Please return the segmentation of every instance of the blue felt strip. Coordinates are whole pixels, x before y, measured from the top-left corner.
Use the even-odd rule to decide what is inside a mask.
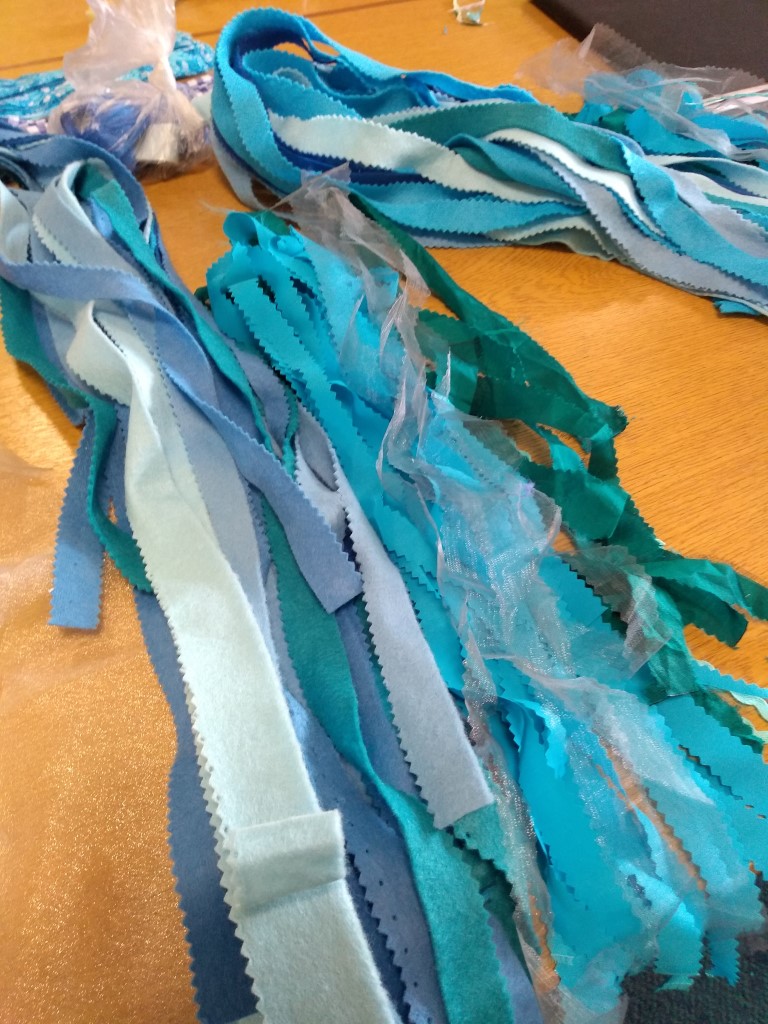
[[[99,623],[101,598],[103,551],[100,540],[91,529],[84,513],[87,509],[94,440],[94,423],[92,415],[85,419],[83,432],[70,476],[58,524],[50,621],[52,625],[83,629],[96,629]]]
[[[200,779],[191,722],[175,650],[166,620],[154,596],[136,592],[136,603],[147,649],[174,718],[177,740],[177,753],[169,778],[168,801],[169,838],[180,902],[189,944],[200,1024],[232,1024],[255,1011],[256,1003],[251,980],[245,972],[246,962],[224,896],[215,848],[215,835],[206,806]]]

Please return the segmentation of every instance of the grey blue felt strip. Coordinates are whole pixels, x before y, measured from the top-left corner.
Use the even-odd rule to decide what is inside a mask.
[[[435,817],[435,825],[442,827],[491,802],[492,798],[475,757],[467,743],[460,719],[419,625],[401,576],[367,520],[338,463],[328,440],[324,437],[340,502],[349,526],[355,557],[363,578],[364,600],[374,648],[387,686],[395,723],[403,749],[425,801]],[[315,492],[321,483],[315,476]]]
[[[246,973],[246,964],[224,896],[215,848],[215,835],[209,819],[200,783],[192,726],[172,638],[161,610],[154,596],[137,592],[137,605],[147,648],[173,714],[176,727],[177,751],[169,780],[169,821],[170,841],[180,900],[192,961],[198,1014],[201,1024],[232,1024],[254,1013],[257,1006],[251,980]]]

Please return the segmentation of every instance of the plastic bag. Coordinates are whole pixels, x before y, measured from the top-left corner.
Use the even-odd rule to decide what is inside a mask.
[[[697,116],[706,113],[726,113],[733,117],[752,114],[768,113],[768,87],[752,74],[743,70],[711,67],[701,68],[685,68],[655,61],[637,46],[606,25],[598,23],[581,43],[571,39],[564,39],[532,57],[521,66],[518,73],[520,79],[562,94],[580,94],[587,102],[631,110],[644,108],[666,128],[684,137],[694,139],[729,156],[735,150],[725,132],[697,123]]]
[[[132,170],[152,168],[164,175],[181,170],[199,161],[208,151],[208,125],[189,99],[178,89],[169,60],[175,41],[175,0],[88,0],[94,16],[85,46],[64,55],[63,72],[75,90],[53,112],[49,121],[49,131],[80,137],[95,143],[115,154]],[[144,64],[153,68],[146,81],[123,77]]]

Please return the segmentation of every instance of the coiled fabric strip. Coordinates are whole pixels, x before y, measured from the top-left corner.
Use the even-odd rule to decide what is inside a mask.
[[[253,179],[282,195],[298,189],[304,175],[322,173],[344,164],[350,173],[347,187],[425,243],[452,246],[560,242],[577,251],[617,260],[681,288],[717,299],[725,311],[768,312],[768,237],[761,213],[768,178],[763,167],[744,168],[734,161],[679,163],[647,154],[633,138],[603,126],[608,117],[573,119],[535,101],[529,93],[509,85],[485,89],[430,71],[405,72],[381,64],[334,42],[306,19],[268,8],[240,13],[222,32],[216,51],[212,111],[220,163],[242,202],[254,206]],[[745,216],[753,206],[758,216]]]

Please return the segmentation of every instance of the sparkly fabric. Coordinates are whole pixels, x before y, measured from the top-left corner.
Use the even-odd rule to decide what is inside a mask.
[[[130,591],[111,565],[106,567],[103,624],[95,635],[47,627],[54,532],[64,482],[62,469],[37,470],[10,453],[10,445],[29,456],[22,438],[27,424],[0,418],[0,733],[0,902],[0,1023],[9,1024],[62,1021],[183,1024],[195,1018],[180,914],[174,889],[166,835],[166,778],[174,753],[173,723],[144,649]],[[66,450],[66,442],[44,412],[33,412],[31,439],[52,463]],[[4,409],[13,408],[9,392],[21,401],[21,381],[3,352],[0,368]]]

